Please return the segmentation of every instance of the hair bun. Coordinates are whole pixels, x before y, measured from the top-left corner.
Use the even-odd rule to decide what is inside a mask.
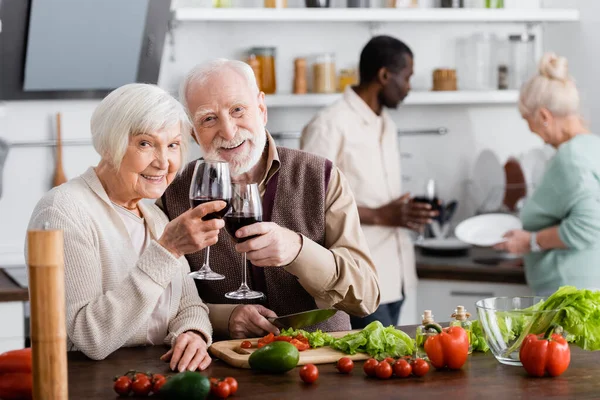
[[[542,58],[539,64],[539,74],[549,79],[556,80],[564,82],[570,79],[568,68],[568,62],[566,58],[559,56],[554,53],[546,53]]]

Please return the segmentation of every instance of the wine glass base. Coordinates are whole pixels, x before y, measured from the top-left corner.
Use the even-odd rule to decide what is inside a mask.
[[[262,292],[250,290],[249,289],[245,290],[241,290],[237,290],[232,292],[225,293],[225,297],[229,299],[239,300],[243,300],[258,299],[263,297],[264,295]]]
[[[194,271],[188,274],[188,276],[192,277],[193,279],[202,280],[221,280],[225,279],[225,276],[223,275],[210,270],[208,271],[204,271],[198,270],[200,271]]]

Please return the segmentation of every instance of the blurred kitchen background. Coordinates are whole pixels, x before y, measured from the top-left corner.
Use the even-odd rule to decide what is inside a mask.
[[[173,0],[166,14],[147,4],[153,0],[103,1],[111,7],[106,14],[97,14],[92,0],[55,0],[50,8],[40,0],[0,0],[1,31],[0,138],[9,144],[4,150],[0,146],[0,267],[24,265],[24,241],[30,213],[41,196],[51,188],[55,160],[56,114],[61,113],[64,170],[68,178],[75,177],[100,159],[90,144],[89,118],[99,101],[90,90],[71,98],[29,95],[9,81],[17,69],[26,68],[29,87],[39,91],[61,80],[53,75],[62,63],[81,63],[79,89],[95,89],[93,57],[105,60],[121,29],[132,42],[147,34],[151,42],[101,68],[120,76],[147,77],[175,94],[183,75],[196,64],[218,56],[258,63],[269,109],[268,128],[283,146],[298,147],[300,131],[319,109],[340,97],[340,89],[354,80],[360,51],[372,35],[389,34],[407,43],[414,52],[415,68],[411,93],[403,105],[390,113],[399,127],[403,188],[415,195],[424,195],[428,181],[434,180],[437,198],[458,201],[451,227],[468,217],[487,211],[518,212],[519,200],[533,187],[552,151],[530,132],[517,110],[518,88],[524,76],[532,74],[543,51],[551,50],[567,57],[583,96],[583,113],[594,132],[600,130],[600,104],[594,104],[600,88],[597,78],[600,2],[594,0],[371,0]],[[488,279],[476,274],[470,278],[452,280],[452,268],[445,274],[423,275],[419,293],[455,298],[434,303],[456,305],[458,300],[527,293],[523,277],[509,278],[502,274]],[[36,65],[23,65],[23,56],[13,44],[19,25],[30,24],[29,38],[36,41],[39,52],[27,55]],[[464,271],[476,271],[475,253],[452,261],[423,257],[421,264],[457,267],[466,262]],[[402,310],[403,323],[416,323],[425,303],[412,298]],[[294,94],[295,71],[304,62],[307,73],[307,94]],[[16,2],[32,5],[30,18],[20,21],[10,11]],[[46,37],[32,30],[49,23],[56,25],[57,39]],[[98,30],[96,34],[79,34],[91,26]],[[481,268],[490,270],[492,262],[480,262]],[[79,38],[65,43],[58,41],[60,37]],[[126,15],[137,22],[123,23]],[[507,161],[517,159],[517,169]],[[274,76],[277,88],[269,87]]]

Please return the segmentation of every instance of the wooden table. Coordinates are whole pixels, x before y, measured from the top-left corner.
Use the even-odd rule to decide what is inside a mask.
[[[239,392],[232,398],[265,399],[340,399],[369,398],[380,399],[419,398],[470,399],[545,399],[549,398],[576,399],[598,399],[600,395],[600,353],[585,352],[573,346],[571,366],[560,378],[529,378],[521,367],[507,366],[498,363],[490,353],[472,355],[461,371],[437,371],[433,369],[423,378],[392,379],[384,381],[366,377],[362,370],[362,363],[357,363],[351,375],[340,375],[332,364],[318,366],[320,374],[318,381],[312,385],[306,385],[300,381],[297,368],[283,375],[272,375],[230,367],[219,360],[214,360],[205,375],[220,377],[233,376],[239,381]],[[69,398],[90,400],[103,399],[115,399],[116,395],[112,390],[112,379],[115,375],[133,369],[158,373],[168,373],[168,366],[158,359],[167,349],[160,347],[120,349],[103,361],[91,361],[80,353],[69,353]],[[405,332],[414,332],[413,327],[406,327]]]

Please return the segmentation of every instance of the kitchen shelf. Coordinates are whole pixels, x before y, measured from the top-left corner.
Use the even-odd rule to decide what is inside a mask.
[[[449,91],[441,92],[435,91],[416,91],[410,92],[409,96],[405,99],[404,104],[409,105],[462,105],[475,104],[479,105],[494,104],[516,104],[518,100],[519,92],[511,90],[505,90],[501,91]],[[329,105],[342,97],[338,92],[337,94],[306,94],[302,95],[288,94],[266,95],[266,103],[268,107],[277,108],[290,107],[321,107]]]
[[[185,7],[174,10],[174,18],[179,21],[208,21],[231,22],[449,22],[461,23],[466,22],[501,22],[505,23],[516,22],[532,23],[545,22],[574,22],[579,21],[579,10],[575,9],[483,9],[479,8],[449,9],[436,8],[426,9],[397,9],[381,8],[377,9],[351,8],[331,8],[323,9],[293,8],[275,9],[253,8],[216,8]]]

